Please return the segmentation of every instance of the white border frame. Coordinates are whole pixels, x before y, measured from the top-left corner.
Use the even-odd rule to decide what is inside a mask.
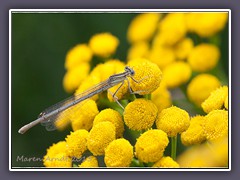
[[[9,171],[231,171],[231,10],[229,9],[10,9],[9,12]],[[11,29],[12,17],[12,13],[137,13],[140,12],[228,12],[229,16],[229,26],[228,24],[229,32],[229,37],[228,35],[229,43],[229,83],[229,124],[229,140],[228,144],[229,148],[229,163],[228,161],[229,167],[227,168],[197,168],[172,169],[146,168],[129,168],[113,169],[105,168],[89,169],[71,168],[67,169],[57,168],[44,168],[38,167],[34,168],[30,167],[11,167],[12,158],[11,145],[11,87],[11,63],[12,59],[11,54],[11,44],[12,36],[11,38],[12,33]]]

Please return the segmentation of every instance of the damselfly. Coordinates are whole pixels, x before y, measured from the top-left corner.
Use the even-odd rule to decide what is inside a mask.
[[[107,90],[112,87],[121,83],[121,84],[116,91],[112,95],[115,101],[123,108],[121,104],[119,103],[117,98],[116,95],[118,91],[124,83],[126,79],[128,83],[129,91],[132,93],[129,82],[127,78],[128,77],[132,78],[136,83],[136,81],[133,77],[135,73],[133,69],[127,66],[126,65],[124,73],[123,71],[123,73],[116,74],[111,76],[106,80],[87,90],[80,94],[72,96],[48,108],[42,112],[40,113],[39,118],[35,120],[19,129],[19,133],[23,134],[28,130],[34,126],[40,123],[45,124],[47,124],[47,130],[53,130],[54,128],[54,122],[59,114],[72,107],[93,96]]]

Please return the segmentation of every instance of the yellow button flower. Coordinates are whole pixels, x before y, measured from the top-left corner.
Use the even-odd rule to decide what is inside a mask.
[[[92,58],[92,52],[90,48],[85,44],[79,44],[69,50],[66,56],[65,64],[65,68],[68,70],[77,66],[81,65],[83,63],[89,62]]]
[[[187,94],[189,99],[197,105],[200,106],[203,101],[208,98],[208,97],[212,91],[218,88],[221,84],[219,80],[214,76],[210,74],[201,74],[199,75],[198,75],[192,79],[187,88]]]
[[[115,102],[115,100],[113,96],[115,93],[115,97],[117,101],[118,100],[124,99],[129,92],[128,82],[125,80],[123,85],[120,84],[115,86],[111,88],[107,91],[107,96],[109,100],[109,101],[114,102]]]
[[[54,144],[50,147],[47,149],[47,153],[44,157],[43,159],[43,163],[45,167],[71,167],[72,165],[72,163],[71,158],[68,157],[66,153],[66,148],[67,146],[65,141],[61,141],[56,144]]]
[[[121,138],[113,141],[109,144],[105,150],[105,154],[104,161],[107,167],[128,167],[131,163],[133,156],[133,148],[131,144],[125,139]]]
[[[83,63],[75,67],[68,70],[64,76],[63,81],[63,86],[66,92],[70,93],[77,89],[79,86],[87,76],[89,72],[90,68],[90,65],[87,63]]]
[[[124,121],[125,123],[130,129],[135,130],[145,130],[151,128],[155,121],[157,116],[158,110],[154,103],[152,101],[144,99],[137,99],[132,102],[128,104],[125,108],[124,113]]]
[[[227,135],[228,135],[228,111],[222,110],[214,110],[209,113],[209,114],[205,116],[206,119],[204,124],[203,127],[205,135],[207,139],[208,140],[212,141],[218,139]]]
[[[192,117],[191,119],[189,128],[181,134],[181,140],[182,144],[186,145],[186,146],[190,145],[199,144],[206,140],[206,138],[204,132],[203,127],[202,127],[205,122],[205,118],[203,116],[197,115],[199,116]]]
[[[127,58],[129,60],[137,58],[146,58],[149,52],[149,43],[145,41],[140,41],[142,42],[138,42],[133,44],[132,45],[129,49],[128,51]]]
[[[90,99],[88,100],[86,100],[73,107],[71,110],[72,112],[70,113],[71,123],[73,131],[75,131],[79,129],[85,129],[88,131],[92,128],[94,117],[99,113],[96,102]]]
[[[97,34],[90,38],[89,45],[94,54],[101,57],[106,58],[115,53],[116,50],[118,46],[119,42],[118,38],[109,33],[99,33],[101,34]]]
[[[148,94],[149,94],[154,91],[158,88],[162,78],[162,73],[158,66],[155,64],[143,59],[135,59],[131,61],[130,60],[129,65],[132,66],[134,71],[135,71],[135,75],[132,77],[136,80],[134,82],[134,80],[130,78],[130,85],[133,91],[141,95]]]
[[[163,37],[165,46],[166,45],[174,45],[186,35],[187,29],[185,21],[185,13],[168,13],[164,19],[160,22],[159,29],[160,32]]]
[[[156,90],[152,93],[152,97],[151,99],[154,104],[155,104],[158,109],[158,112],[160,112],[164,109],[170,107],[172,104],[171,94],[170,93],[166,87],[167,86],[162,85],[163,83],[162,81],[158,89]]]
[[[190,123],[190,119],[189,115],[186,111],[175,106],[172,106],[172,107],[162,110],[158,117],[156,121],[157,128],[162,130],[167,133],[167,134],[169,137],[173,137],[177,135],[178,133],[182,133],[184,131],[189,127]]]
[[[199,72],[203,72],[208,71],[214,68],[217,64],[220,58],[220,51],[217,46],[209,44],[203,43],[194,47],[190,54],[189,55],[188,59],[187,59],[193,71]]]
[[[116,129],[113,123],[106,121],[108,122],[100,122],[95,125],[91,130],[89,134],[89,137],[87,142],[87,146],[90,151],[96,156],[97,155],[103,155],[106,147],[110,144],[109,143],[116,139]]]
[[[190,79],[192,72],[190,67],[189,64],[185,63],[186,62],[178,61],[180,62],[175,62],[167,66],[163,71],[163,77],[165,81],[168,88],[175,88],[185,83]]]
[[[199,13],[193,12],[195,13],[188,13],[186,16],[186,22],[189,30],[198,34],[199,36],[204,37],[208,37],[212,36],[223,29],[225,26],[228,19],[228,13],[220,12]]]
[[[152,166],[152,167],[167,168],[179,168],[179,164],[170,157],[168,155],[167,157],[163,157]]]
[[[136,16],[129,25],[127,35],[128,41],[132,43],[141,41],[150,40],[157,28],[157,24],[161,16],[161,14],[155,13],[144,13]]]
[[[221,109],[224,104],[225,101],[227,96],[228,96],[228,88],[227,86],[223,86],[219,88],[214,91],[212,91],[210,95],[201,105],[203,109],[206,113],[208,113],[213,110]]]
[[[78,130],[74,132],[72,132],[65,138],[67,145],[67,149],[66,151],[68,156],[73,157],[80,158],[82,155],[87,149],[87,145],[88,131],[84,130]]]
[[[176,58],[174,52],[172,48],[160,46],[158,47],[156,47],[152,48],[149,54],[149,60],[154,63],[157,64],[160,69],[163,69],[170,64],[174,62]]]
[[[138,138],[136,143],[135,146],[136,156],[140,161],[148,163],[149,162],[155,162],[161,159],[163,155],[163,153],[169,142],[168,138],[166,133],[161,130],[153,129],[155,130],[149,130],[145,132]]]
[[[81,168],[95,168],[99,167],[97,158],[94,156],[90,156],[86,158],[79,166]]]
[[[83,93],[87,90],[88,90],[93,87],[97,85],[97,84],[101,82],[100,77],[98,76],[92,75],[90,75],[86,77],[81,84],[77,89],[75,92],[75,96],[76,96]],[[91,97],[91,99],[96,101],[98,99],[98,95],[93,95],[95,96]]]
[[[100,122],[103,122],[108,121],[114,124],[116,129],[116,138],[119,138],[123,136],[124,126],[123,120],[121,114],[115,110],[108,108],[103,110],[96,116],[94,120],[93,125],[94,126]]]
[[[183,60],[187,59],[190,53],[194,47],[194,43],[192,39],[190,38],[185,38],[183,39],[174,46],[175,54],[177,58],[177,59],[182,60]]]

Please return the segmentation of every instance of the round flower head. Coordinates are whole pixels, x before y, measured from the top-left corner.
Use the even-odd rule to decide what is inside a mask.
[[[168,136],[173,137],[177,135],[178,133],[182,133],[184,131],[189,127],[190,123],[190,119],[189,115],[186,111],[175,106],[172,106],[161,111],[161,112],[158,116],[156,123],[157,128],[162,130],[167,133]]]
[[[133,19],[128,28],[127,37],[129,42],[133,43],[141,41],[149,40],[153,35],[157,28],[157,24],[161,16],[161,14],[155,13],[145,13],[137,15],[134,19]]]
[[[101,34],[97,34],[92,37],[89,42],[89,45],[94,54],[101,57],[105,58],[110,56],[110,55],[114,54],[118,46],[119,42],[118,38],[109,33],[99,33]]]
[[[149,43],[145,41],[140,41],[142,42],[139,42],[132,44],[133,45],[129,48],[127,58],[129,60],[137,58],[146,58],[149,52]]]
[[[96,116],[94,120],[93,125],[94,126],[99,123],[102,122],[108,121],[114,124],[116,129],[116,138],[119,138],[123,136],[124,126],[123,120],[121,114],[115,110],[108,108],[103,110]]]
[[[68,156],[73,157],[80,158],[82,155],[87,149],[87,145],[88,131],[84,130],[78,130],[74,132],[69,133],[71,134],[67,136],[65,140],[66,140],[67,145],[67,149],[66,151]]]
[[[43,163],[45,167],[64,167],[63,165],[65,165],[63,164],[60,166],[58,165],[60,165],[60,161],[55,157],[59,157],[59,153],[60,155],[61,156],[67,158],[66,151],[66,149],[67,145],[65,141],[59,141],[58,143],[54,144],[47,149],[47,153],[44,157],[43,159]],[[71,165],[69,162],[69,164],[64,164],[67,165],[65,167],[70,167]],[[65,162],[67,163],[67,161]]]
[[[152,98],[151,98],[153,103],[155,104],[158,109],[158,112],[160,112],[164,109],[170,107],[172,104],[171,95],[169,91],[168,90],[165,85],[164,86],[162,81],[158,89],[153,92],[152,94]]]
[[[186,23],[189,30],[198,34],[199,36],[204,37],[208,37],[212,36],[223,29],[226,24],[228,17],[228,13],[218,12],[201,13],[197,13],[195,12],[193,13],[188,13],[186,16]]]
[[[169,142],[168,138],[166,133],[161,130],[153,129],[155,130],[149,130],[145,132],[138,138],[136,143],[135,146],[136,156],[140,161],[148,163],[149,162],[155,162],[161,159],[163,155],[163,153]]]
[[[92,128],[94,117],[99,113],[96,102],[90,99],[88,100],[86,100],[74,106],[71,110],[70,117],[71,119],[72,129],[75,131],[79,129],[85,129],[88,131]]]
[[[129,80],[130,80],[130,85],[133,91],[141,95],[148,94],[152,93],[154,91],[158,88],[162,78],[162,73],[161,71],[156,64],[150,62],[146,60],[139,60],[140,63],[136,63],[137,61],[137,59],[133,60],[135,61],[130,61],[129,65],[131,66],[132,64],[133,69],[135,72],[134,77],[133,75],[134,81],[131,77]]]
[[[187,92],[188,98],[197,105],[200,106],[203,101],[208,98],[208,97],[212,91],[218,88],[221,84],[219,80],[214,76],[210,74],[200,74],[193,78],[189,84],[188,83]]]
[[[74,68],[77,66],[81,65],[82,63],[89,62],[92,58],[92,52],[90,48],[85,44],[78,44],[69,51],[66,56],[65,67],[65,68],[69,70],[69,69]]]
[[[181,134],[181,140],[182,144],[186,145],[186,146],[190,145],[199,144],[206,140],[206,138],[204,132],[203,127],[202,127],[205,122],[205,118],[202,116],[198,116],[200,115],[191,118],[191,119],[189,128]]]
[[[121,138],[113,141],[109,144],[105,150],[105,154],[104,161],[107,167],[128,167],[131,163],[133,156],[133,148],[131,144],[125,139]]]
[[[154,63],[157,64],[160,69],[163,69],[175,61],[175,55],[173,49],[172,49],[168,47],[159,46],[157,47],[152,48],[149,54],[149,60]]]
[[[163,77],[165,81],[168,88],[175,88],[185,83],[190,79],[192,72],[190,67],[189,64],[185,63],[186,62],[178,61],[180,62],[175,62],[167,66],[163,71]]]
[[[203,43],[194,47],[188,57],[188,61],[193,71],[202,72],[204,72],[213,69],[217,64],[220,58],[220,51],[217,46],[209,44]]]
[[[178,168],[180,167],[178,163],[171,158],[172,157],[166,156],[168,157],[163,157],[152,166],[152,167],[167,168]]]
[[[101,82],[100,79],[100,77],[94,75],[90,75],[85,78],[85,79],[78,88],[75,92],[75,96],[79,95],[79,94],[83,93],[90,88],[94,87],[95,86],[99,83]],[[94,95],[94,96],[89,99],[91,99],[96,101],[98,99],[98,95]]]
[[[95,168],[99,167],[97,158],[94,156],[90,156],[86,158],[79,166],[81,168]]]
[[[176,51],[174,51],[177,58],[177,59],[182,60],[188,59],[187,58],[194,47],[194,43],[192,39],[190,38],[185,38],[183,39],[174,46],[174,50]]]
[[[95,125],[94,125],[89,134],[89,137],[87,142],[87,146],[90,151],[96,156],[97,155],[103,155],[105,149],[109,144],[111,142],[116,139],[116,129],[113,123],[106,121],[108,122],[100,122]]]
[[[209,114],[205,116],[206,119],[204,124],[203,127],[205,135],[207,139],[208,140],[212,141],[218,139],[227,135],[228,133],[228,111],[222,110],[214,110],[209,113]]]
[[[125,79],[123,86],[122,84],[114,86],[115,87],[110,88],[107,92],[107,96],[109,100],[109,101],[114,102],[114,101],[124,99],[124,98],[129,92],[128,82]],[[113,96],[114,94],[114,98]]]
[[[164,44],[167,45],[173,45],[175,44],[184,37],[187,31],[186,25],[185,22],[185,14],[183,13],[170,13],[166,15],[166,17],[160,22],[159,29],[160,33],[164,40]]]
[[[151,128],[154,123],[157,116],[158,110],[154,103],[152,101],[144,99],[137,99],[132,102],[128,104],[125,108],[124,113],[124,121],[125,123],[130,129],[135,130],[143,130]]]
[[[63,81],[63,86],[66,92],[72,92],[78,88],[79,86],[87,76],[89,72],[90,68],[90,65],[87,63],[83,63],[75,67],[68,70],[64,76]]]
[[[225,101],[227,96],[228,96],[228,88],[227,86],[223,86],[219,88],[212,92],[211,93],[209,97],[203,102],[201,106],[202,106],[203,110],[207,113],[208,113],[213,110],[221,109],[224,104]]]
[[[113,75],[117,73],[123,72],[125,67],[125,64],[119,60],[115,59],[113,59],[108,61],[103,64],[99,64],[94,68],[90,74],[91,75],[99,77],[101,81],[105,81],[106,80],[110,77],[109,76]]]

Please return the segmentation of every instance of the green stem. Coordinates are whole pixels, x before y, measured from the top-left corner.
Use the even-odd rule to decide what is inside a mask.
[[[171,137],[171,156],[173,160],[176,160],[176,156],[177,146],[177,135],[173,137]]]
[[[149,99],[147,100],[151,100],[151,94],[147,94],[143,96],[145,97],[143,98]]]

